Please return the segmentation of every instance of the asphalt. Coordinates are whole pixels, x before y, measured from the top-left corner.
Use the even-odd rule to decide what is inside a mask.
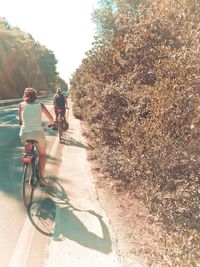
[[[46,127],[47,149],[47,156],[46,176],[48,183],[45,189],[37,188],[34,193],[33,204],[28,212],[23,205],[21,190],[22,163],[20,158],[23,147],[18,136],[19,128],[17,114],[17,104],[9,107],[0,108],[0,195],[1,199],[0,208],[1,219],[0,232],[1,237],[0,246],[0,267],[71,267],[99,266],[110,267],[121,267],[120,259],[117,253],[117,242],[113,232],[107,215],[99,203],[94,181],[91,172],[89,163],[87,159],[87,145],[82,134],[80,121],[74,118],[72,111],[72,103],[70,103],[70,108],[67,117],[69,124],[69,129],[63,136],[63,142],[59,144],[57,132]],[[37,215],[40,206],[46,207],[47,217],[53,213],[52,233],[52,237],[45,235],[45,227]],[[45,103],[48,109],[53,113],[51,102],[47,99]],[[49,217],[45,222],[49,222]]]

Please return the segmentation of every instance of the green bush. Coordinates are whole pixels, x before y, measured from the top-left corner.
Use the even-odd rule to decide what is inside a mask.
[[[84,120],[89,128],[89,136],[94,149],[94,154],[100,162],[102,170],[110,173],[114,178],[122,180],[136,195],[144,200],[151,212],[158,215],[170,231],[199,231],[199,218],[197,214],[199,204],[198,191],[199,175],[200,171],[199,162],[200,156],[199,111],[200,88],[199,90],[200,56],[200,5],[198,1],[192,0],[177,1],[171,0],[152,0],[147,4],[139,7],[133,5],[135,1],[117,1],[118,7],[113,12],[113,32],[109,23],[109,31],[96,37],[96,42],[84,61],[71,80],[71,89],[73,93],[74,107],[75,114]],[[193,257],[198,260],[197,246],[195,247]],[[122,9],[121,3],[128,3]],[[191,260],[186,257],[185,262]],[[188,266],[195,266],[190,262]],[[191,217],[191,209],[194,213]]]

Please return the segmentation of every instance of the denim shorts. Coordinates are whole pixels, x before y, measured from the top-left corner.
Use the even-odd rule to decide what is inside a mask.
[[[27,140],[32,140],[30,139],[37,141],[37,143],[35,144],[37,148],[47,147],[46,146],[46,140],[44,132],[40,131],[34,131],[36,132],[24,133],[20,136],[21,140],[25,146],[26,143],[27,145]]]

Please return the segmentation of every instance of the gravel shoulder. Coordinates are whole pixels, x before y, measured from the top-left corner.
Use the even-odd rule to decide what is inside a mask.
[[[105,211],[109,218],[114,232],[117,239],[117,245],[118,251],[123,267],[131,267],[162,266],[157,260],[157,254],[161,252],[163,245],[164,239],[161,225],[149,214],[147,209],[141,201],[130,195],[124,187],[120,183],[107,176],[98,173],[97,168],[95,168],[95,164],[93,161],[92,166],[94,180],[99,200],[101,205]]]

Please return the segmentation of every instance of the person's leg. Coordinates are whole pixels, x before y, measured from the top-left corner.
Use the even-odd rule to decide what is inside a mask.
[[[65,117],[66,111],[66,109],[64,108],[61,113],[61,114],[65,121],[66,121],[66,115]]]
[[[37,142],[36,146],[39,157],[39,175],[40,179],[39,180],[40,186],[46,186],[46,184],[44,178],[45,173],[46,157],[46,142],[44,133],[43,132],[41,133],[35,134],[35,138],[34,138]]]
[[[32,150],[32,144],[30,143],[25,142],[27,143],[25,143],[24,141],[25,145],[25,153],[26,153]]]
[[[46,147],[41,147],[37,148],[37,149],[39,157],[39,172],[40,180],[39,178],[40,185],[41,185],[45,186],[46,184],[45,183],[44,176],[45,172],[46,158]]]
[[[63,126],[63,130],[66,130],[64,131],[68,130],[69,126],[69,125],[66,118],[66,109],[64,109],[61,114],[64,121]]]
[[[55,124],[55,128],[53,129],[57,129],[58,127],[58,122],[57,124],[58,120],[58,116],[59,114],[55,108],[54,112],[55,110],[55,118],[54,122]]]
[[[27,140],[32,139],[32,137],[28,134],[22,134],[24,135],[20,136],[20,138],[22,142],[24,145],[24,151],[25,153],[29,152],[32,148],[32,144],[27,142]]]
[[[55,110],[55,121],[57,124],[58,115],[59,115],[56,109]]]

